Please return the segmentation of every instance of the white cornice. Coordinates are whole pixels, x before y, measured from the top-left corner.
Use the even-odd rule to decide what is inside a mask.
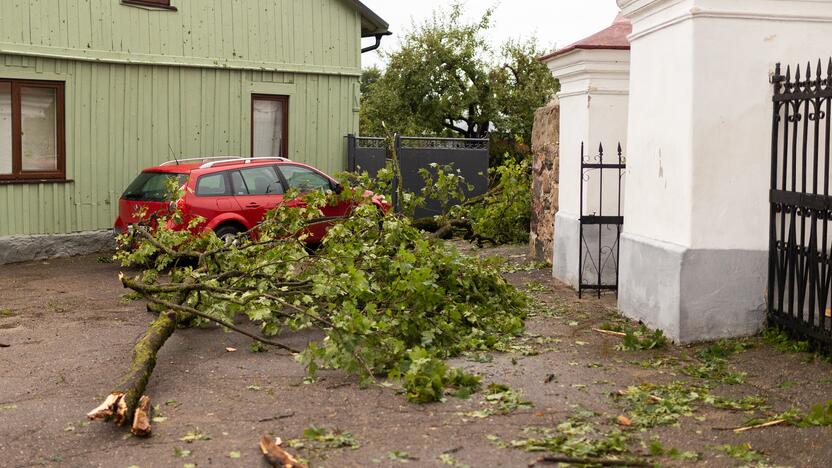
[[[643,36],[688,20],[703,18],[764,21],[821,23],[832,23],[832,0],[617,0],[624,15],[630,18],[633,23],[633,32],[630,37],[631,42]]]
[[[600,77],[629,79],[630,50],[583,50],[579,49],[557,57],[547,63],[554,77],[562,81]]]

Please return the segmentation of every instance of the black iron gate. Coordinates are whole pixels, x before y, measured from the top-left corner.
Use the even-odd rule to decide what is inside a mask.
[[[832,197],[830,193],[830,140],[832,136],[830,114],[832,110],[832,59],[824,72],[820,60],[815,70],[809,64],[802,72],[799,66],[793,73],[789,66],[783,76],[779,63],[771,80],[774,88],[771,153],[770,240],[768,283],[768,313],[769,321],[800,337],[810,338],[826,348],[832,345],[832,310],[830,306],[830,291],[832,287]]]
[[[587,290],[596,291],[599,298],[603,290],[617,292],[619,271],[619,241],[624,220],[621,210],[622,179],[626,165],[622,153],[621,144],[617,148],[617,159],[613,162],[605,162],[603,145],[599,145],[598,154],[594,156],[585,155],[584,143],[581,148],[579,264],[578,271],[579,297]],[[584,194],[592,176],[596,176],[598,203],[593,205],[589,214]],[[615,186],[611,203],[615,206],[605,205],[605,172],[611,172],[607,176],[607,193],[609,194],[610,185]],[[586,276],[591,282],[584,282]],[[614,177],[612,185],[608,182]]]

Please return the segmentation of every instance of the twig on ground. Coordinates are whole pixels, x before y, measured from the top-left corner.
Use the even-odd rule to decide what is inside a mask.
[[[291,412],[267,418],[264,418],[257,421],[261,423],[285,419],[293,417],[295,413],[296,412],[292,411]]]
[[[614,331],[601,329],[597,328],[593,328],[592,331],[603,334],[612,336],[621,337],[626,337],[626,333],[622,332],[618,332]]]
[[[11,346],[11,345],[3,343],[0,343],[0,348],[7,348]]]
[[[776,420],[770,421],[764,423],[751,426],[740,427],[733,429],[733,432],[740,433],[755,429],[770,427],[774,426],[781,425],[787,422],[785,419],[780,419]]]
[[[642,461],[622,460],[615,460],[584,458],[578,458],[558,456],[543,456],[543,457],[529,462],[528,466],[532,467],[538,464],[546,463],[551,464],[561,464],[559,463],[579,465],[621,466],[642,467],[648,467],[653,465]]]

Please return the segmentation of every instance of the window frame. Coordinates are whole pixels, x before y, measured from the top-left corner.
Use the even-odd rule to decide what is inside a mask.
[[[336,182],[330,177],[315,168],[310,167],[302,164],[294,163],[284,163],[277,166],[279,174],[284,184],[285,191],[289,191],[293,189],[290,184],[288,179],[282,169],[286,167],[293,167],[303,169],[319,176],[328,182],[330,190],[334,190]],[[309,192],[300,192],[304,194]]]
[[[230,173],[234,171],[221,171],[219,172],[208,172],[200,175],[196,178],[194,188],[194,196],[201,198],[234,197],[232,183]],[[226,192],[223,194],[217,194],[207,195],[199,193],[199,185],[203,178],[207,177],[216,176],[217,174],[223,178],[226,188]]]
[[[0,77],[0,83],[9,83],[11,87],[12,141],[12,174],[0,174],[0,183],[11,182],[66,181],[66,135],[65,102],[65,82],[59,81],[50,81],[9,79]],[[21,91],[23,87],[30,88],[47,88],[56,90],[56,171],[22,171],[22,124]]]
[[[255,101],[259,100],[266,101],[276,101],[282,103],[283,114],[282,117],[282,136],[281,153],[280,157],[288,158],[289,122],[289,96],[285,95],[277,95],[253,93],[251,97],[250,130],[250,153],[251,157],[255,157],[255,136],[254,132],[255,128],[254,121]]]
[[[174,11],[178,11],[175,6],[170,5],[170,0],[121,0],[121,4],[129,6],[136,6],[150,8],[167,10]]]
[[[279,169],[277,165],[269,165],[267,166],[245,167],[237,169],[233,171],[229,171],[229,177],[231,180],[231,188],[233,196],[237,197],[274,196],[284,196],[288,192],[285,179]],[[276,182],[280,183],[281,193],[252,194],[243,175],[243,171],[248,171],[262,168],[271,168],[277,178]],[[237,173],[240,175],[242,183],[244,184],[248,193],[244,194],[237,194],[234,190],[233,174]]]

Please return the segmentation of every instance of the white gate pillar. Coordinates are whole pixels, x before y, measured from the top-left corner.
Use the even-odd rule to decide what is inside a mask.
[[[586,154],[597,155],[599,144],[605,147],[605,162],[617,162],[616,147],[620,143],[626,154],[629,78],[629,45],[627,37],[632,29],[627,18],[619,17],[612,26],[594,35],[541,58],[560,82],[561,88],[558,96],[560,104],[560,152],[558,212],[555,217],[553,252],[553,276],[574,288],[578,287],[580,213],[581,143],[586,144]],[[604,185],[605,198],[603,206],[614,207],[617,203],[617,183],[609,172]],[[588,182],[584,195],[584,201],[590,211],[598,205],[598,187],[596,178]],[[614,267],[607,267],[604,274],[614,273]],[[591,245],[597,239],[587,239]],[[607,215],[613,213],[605,209]]]
[[[832,0],[617,0],[625,15],[632,20],[629,140],[624,233],[621,240],[621,279],[618,305],[625,314],[661,329],[676,341],[685,342],[754,334],[764,323],[767,268],[772,89],[767,80],[776,62],[814,64],[832,54],[828,41],[832,34]]]

